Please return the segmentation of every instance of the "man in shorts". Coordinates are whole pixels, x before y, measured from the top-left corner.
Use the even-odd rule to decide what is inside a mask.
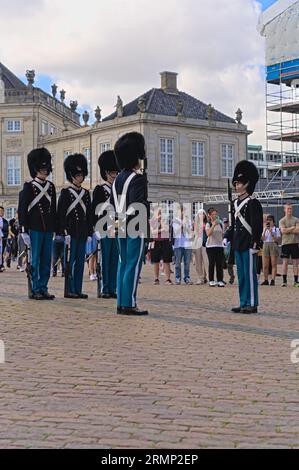
[[[282,236],[282,252],[281,256],[283,260],[283,282],[282,287],[287,287],[287,275],[288,271],[289,259],[291,258],[293,263],[294,279],[293,287],[299,287],[298,278],[298,271],[299,249],[299,219],[293,216],[293,208],[291,204],[287,204],[284,209],[285,213],[285,217],[280,220],[279,226]]]

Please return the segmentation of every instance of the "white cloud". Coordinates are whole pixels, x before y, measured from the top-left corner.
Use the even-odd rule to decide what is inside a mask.
[[[239,105],[244,111],[244,120],[255,133],[251,141],[264,142],[264,85],[259,69],[264,60],[264,42],[257,32],[256,27],[259,11],[259,4],[253,0],[151,0],[72,0],[30,0],[26,2],[15,0],[0,0],[1,9],[0,24],[0,60],[20,75],[28,68],[35,68],[37,73],[49,75],[62,87],[66,89],[68,99],[78,99],[81,105],[91,104],[92,109],[99,103],[105,116],[112,112],[118,93],[125,103],[153,87],[159,87],[159,71],[170,70],[179,72],[179,88],[206,102],[211,102],[218,109],[232,116]],[[26,5],[26,14],[21,6]]]

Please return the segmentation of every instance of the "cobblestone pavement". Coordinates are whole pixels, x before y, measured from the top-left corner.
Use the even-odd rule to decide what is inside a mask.
[[[26,299],[26,276],[13,268],[0,275],[0,340],[5,342],[6,362],[0,365],[0,448],[200,448],[299,447],[299,401],[298,388],[299,366],[291,363],[291,340],[299,338],[298,288],[262,287],[260,315],[245,316],[230,313],[230,307],[238,305],[237,288],[229,286],[223,289],[200,286],[153,286],[151,268],[145,267],[139,293],[139,304],[151,310],[148,319],[116,316],[114,301],[96,299],[96,284],[86,280],[85,289],[91,298],[87,301],[63,300],[63,284],[61,278],[51,280],[51,290],[59,297],[53,302],[37,302]]]

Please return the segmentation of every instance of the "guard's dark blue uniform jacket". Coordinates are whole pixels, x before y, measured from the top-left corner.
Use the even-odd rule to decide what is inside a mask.
[[[103,211],[99,217],[98,213],[97,208],[99,204],[103,204],[104,203],[108,200],[110,199],[111,192],[111,188],[106,182],[105,184],[96,186],[93,193],[92,206],[93,225],[95,227],[99,219],[107,215],[107,211]],[[107,230],[107,223],[102,227],[106,230]]]
[[[126,198],[126,208],[128,209],[131,204],[136,203],[141,203],[145,205],[149,216],[149,204],[146,198],[146,180],[144,175],[140,174],[136,174],[136,175],[129,186]],[[132,173],[132,170],[122,170],[117,177],[114,184],[115,184],[116,192],[119,197],[121,195],[126,181]],[[113,206],[116,207],[113,195],[113,191],[111,194],[110,201]],[[127,222],[128,221],[135,216],[131,216],[127,218]]]
[[[19,194],[19,204],[18,208],[19,224],[22,232],[27,232],[31,230],[43,232],[55,232],[57,219],[56,208],[56,192],[54,184],[49,181],[44,182],[38,179],[36,179],[30,182],[25,182],[23,189]],[[48,188],[46,193],[40,198],[36,204],[32,207],[31,206],[38,197],[41,192],[41,187],[43,191]]]
[[[234,217],[234,223],[233,246],[234,250],[241,251],[249,250],[255,243],[259,249],[261,242],[261,238],[263,230],[263,212],[262,207],[259,201],[254,198],[250,198],[241,210],[241,214],[249,225],[252,231],[252,236],[248,231],[241,222],[238,217]],[[238,207],[242,202],[242,200],[237,200]]]
[[[83,188],[79,189],[73,185],[68,188],[62,189],[58,203],[58,219],[59,231],[74,238],[87,239],[88,236],[92,236],[93,230],[92,218],[91,201],[89,191]],[[76,199],[82,194],[82,196],[75,205]],[[74,206],[71,211],[72,205]]]

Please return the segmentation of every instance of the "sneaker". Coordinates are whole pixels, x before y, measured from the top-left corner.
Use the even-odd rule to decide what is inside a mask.
[[[176,285],[180,285],[181,283],[181,279],[177,278],[176,277],[176,282],[175,280]]]
[[[283,282],[281,286],[282,287],[287,287],[287,282]]]
[[[155,279],[154,284],[155,285],[159,285],[160,284],[159,279]]]
[[[270,283],[270,286],[275,286],[275,280],[272,279]]]
[[[193,283],[190,278],[186,278],[184,281],[185,284],[188,285],[193,285]]]
[[[196,283],[196,285],[203,285],[206,283],[202,280],[198,280]]]
[[[21,267],[23,268],[20,268],[20,272],[25,272],[25,268]]]
[[[173,282],[169,279],[167,280],[166,280],[164,284],[167,285],[173,285]]]
[[[269,286],[269,282],[270,281],[266,280],[260,284],[262,285],[260,286]]]
[[[234,278],[230,278],[229,283],[231,285],[233,285],[235,280]]]
[[[221,281],[219,282],[218,283],[218,287],[225,287],[225,283]]]
[[[299,283],[298,282],[294,282],[293,287],[297,287],[298,288],[299,287]]]
[[[215,287],[219,284],[215,281],[210,281],[209,284],[210,287]]]

